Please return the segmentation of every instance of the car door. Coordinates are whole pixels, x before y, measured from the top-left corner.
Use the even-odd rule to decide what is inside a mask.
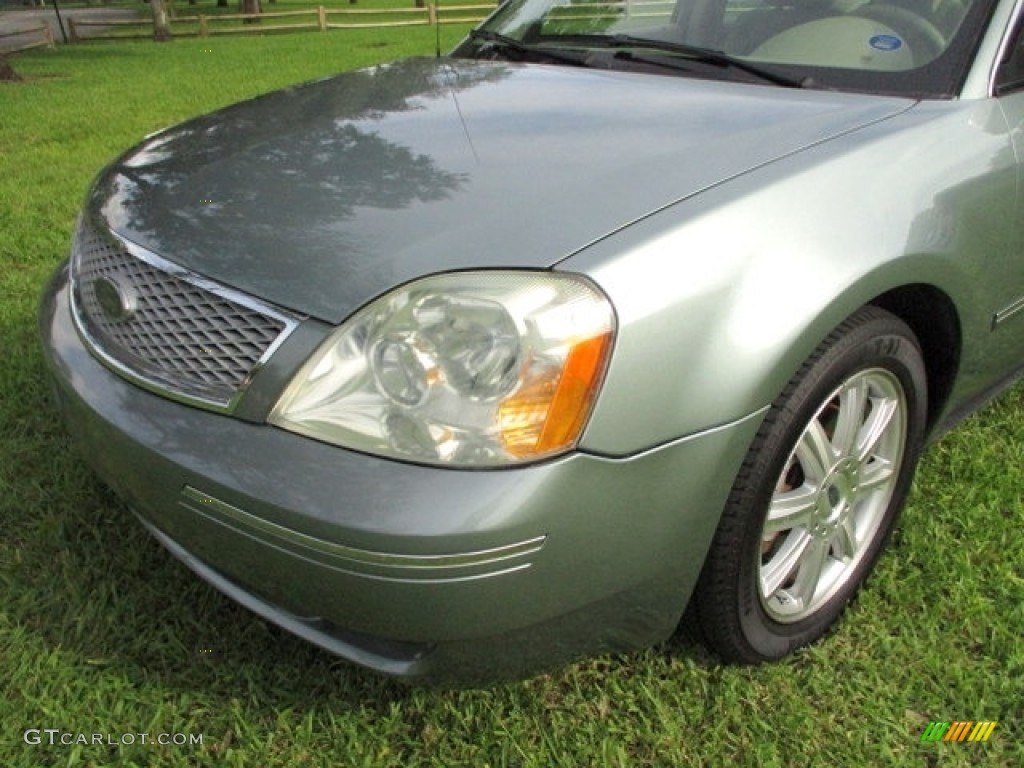
[[[1024,12],[1018,14],[1018,18],[996,74],[993,90],[995,98],[1007,122],[1017,164],[1017,214],[1015,218],[1014,255],[1019,263],[1024,263],[1024,194]],[[1009,303],[996,311],[993,317],[993,330],[1008,324],[1024,328],[1024,286],[1017,286],[1017,296]],[[1024,338],[1024,332],[1018,331],[1013,334],[1016,338]],[[1013,268],[1014,275],[1019,270]]]

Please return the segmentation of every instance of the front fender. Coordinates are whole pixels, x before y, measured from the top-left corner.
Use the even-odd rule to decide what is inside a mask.
[[[908,113],[814,147],[727,182],[663,210],[567,259],[559,268],[586,273],[608,293],[619,316],[619,337],[606,380],[581,445],[584,450],[620,456],[743,418],[770,403],[829,332],[861,306],[898,287],[924,283],[947,295],[957,308],[968,348],[982,354],[993,308],[1024,284],[1009,256],[1016,244],[1006,225],[1016,215],[1016,169],[1004,122],[992,102],[922,104]]]

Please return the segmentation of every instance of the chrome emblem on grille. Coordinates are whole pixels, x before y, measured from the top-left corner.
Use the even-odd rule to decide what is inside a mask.
[[[130,288],[121,284],[114,278],[106,276],[100,276],[93,280],[92,287],[96,300],[103,312],[110,321],[122,322],[132,319],[138,306],[135,294]]]

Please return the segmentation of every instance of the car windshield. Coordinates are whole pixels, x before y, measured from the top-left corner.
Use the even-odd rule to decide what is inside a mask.
[[[657,71],[695,76],[928,97],[951,97],[958,90],[991,10],[991,0],[669,0],[508,0],[457,49],[454,55]]]

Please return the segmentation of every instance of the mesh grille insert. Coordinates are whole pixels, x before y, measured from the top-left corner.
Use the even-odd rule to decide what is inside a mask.
[[[227,298],[202,286],[202,280],[175,274],[139,258],[115,237],[105,237],[83,219],[77,229],[71,253],[76,317],[99,354],[125,373],[169,394],[224,407],[233,401],[268,351],[289,326],[287,322],[247,304]]]

